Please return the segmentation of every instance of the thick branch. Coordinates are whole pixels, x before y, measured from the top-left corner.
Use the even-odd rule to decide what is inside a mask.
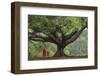
[[[79,31],[76,31],[78,32],[74,34],[70,39],[66,40],[64,46],[65,46],[71,43],[77,39],[80,35],[82,32],[87,26],[82,27]]]
[[[57,44],[60,44],[60,42],[56,36],[55,38],[55,35],[53,33],[51,34],[52,33],[48,34],[48,37]]]
[[[57,44],[56,43],[56,42],[52,40],[52,39],[47,36],[45,36],[39,35],[35,33],[31,33],[29,32],[28,36],[30,40],[38,41],[45,42],[49,42]]]
[[[72,31],[70,34],[69,34],[65,36],[64,36],[63,40],[65,41],[69,39],[75,34],[79,31],[77,30]]]
[[[47,42],[45,40],[37,38],[30,38],[30,40],[38,41],[45,42]]]
[[[47,39],[49,37],[45,36],[41,36],[43,35],[37,34],[32,32],[32,33],[29,32],[28,34],[29,38],[36,38]]]

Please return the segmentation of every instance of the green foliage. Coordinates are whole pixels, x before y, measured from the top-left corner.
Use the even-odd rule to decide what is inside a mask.
[[[87,18],[85,17],[80,17],[66,16],[43,16],[33,15],[29,15],[28,18],[29,20],[28,21],[29,25],[28,23],[29,29],[31,29],[33,31],[37,33],[42,32],[40,33],[48,34],[48,33],[57,31],[59,33],[67,34],[71,32],[76,29],[78,30],[80,27],[85,26],[86,26],[86,24]]]

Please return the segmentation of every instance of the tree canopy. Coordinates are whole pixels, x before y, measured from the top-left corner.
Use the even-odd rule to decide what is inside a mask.
[[[29,30],[31,30],[33,32],[47,34],[51,32],[55,32],[55,31],[60,34],[61,34],[61,33],[65,35],[75,30],[79,30],[81,27],[86,26],[87,26],[86,22],[87,24],[87,18],[85,17],[80,17],[66,16],[38,16],[34,15],[36,16],[32,15],[29,15],[29,19],[28,17],[29,21],[28,19],[29,24],[28,27],[29,25]]]

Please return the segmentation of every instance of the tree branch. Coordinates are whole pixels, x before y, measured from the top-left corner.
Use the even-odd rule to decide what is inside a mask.
[[[63,41],[65,41],[69,39],[75,34],[79,31],[77,30],[72,31],[70,34],[69,34],[63,37]]]
[[[28,36],[29,40],[39,41],[44,42],[49,42],[57,44],[56,43],[56,42],[52,40],[52,39],[47,36],[38,35],[38,34],[32,32],[31,34],[29,31]]]
[[[57,44],[60,44],[60,39],[59,41],[57,37],[54,37],[56,36],[52,33],[50,33],[49,32],[48,37]]]
[[[83,31],[87,26],[82,27],[79,31],[76,31],[78,32],[74,34],[70,39],[66,40],[64,46],[65,46],[71,43],[77,39]]]
[[[29,40],[31,40],[35,41],[46,42],[45,40],[37,38],[32,38]]]

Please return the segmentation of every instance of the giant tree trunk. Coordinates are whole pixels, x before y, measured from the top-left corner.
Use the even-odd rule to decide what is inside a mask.
[[[64,51],[64,47],[58,46],[57,45],[57,50],[55,54],[54,53],[54,57],[60,57],[65,56]]]

